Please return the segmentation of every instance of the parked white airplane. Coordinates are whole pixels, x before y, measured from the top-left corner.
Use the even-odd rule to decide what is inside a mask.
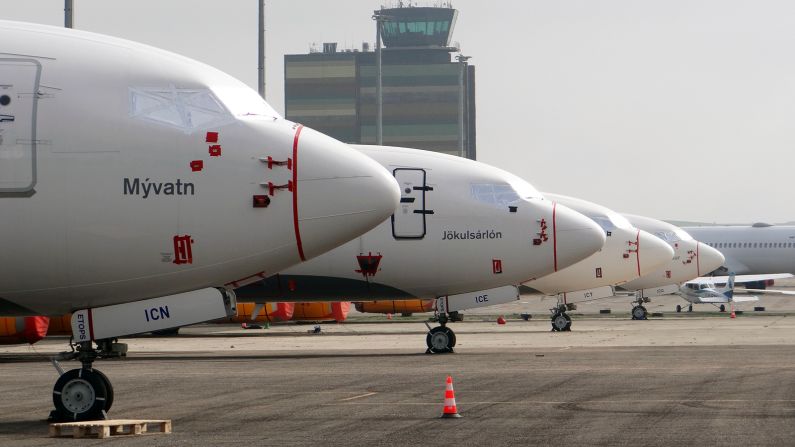
[[[702,277],[689,281],[682,286],[677,294],[690,303],[688,307],[688,312],[692,311],[692,304],[710,304],[718,306],[721,312],[725,311],[725,304],[731,304],[734,313],[733,302],[745,302],[758,301],[759,297],[752,295],[736,295],[735,282],[753,282],[777,279],[792,278],[793,274],[736,275],[732,273],[728,276]],[[750,291],[758,293],[775,293],[791,295],[795,295],[793,291],[769,290],[751,290],[747,289],[743,291]],[[727,284],[723,289],[715,286],[721,283]],[[676,311],[681,313],[682,307],[677,304]]]
[[[605,233],[596,223],[581,214],[547,200],[527,182],[509,173],[475,161],[436,153],[411,149],[370,146],[355,146],[394,173],[402,190],[401,205],[391,219],[361,237],[315,259],[237,291],[240,301],[266,302],[289,301],[355,301],[436,298],[441,326],[430,329],[425,341],[430,352],[450,352],[455,344],[455,334],[446,324],[449,319],[455,320],[459,310],[498,304],[518,299],[516,284],[563,269],[589,256],[601,248],[605,241]]]
[[[614,295],[613,287],[654,271],[669,263],[674,255],[674,251],[667,243],[647,232],[635,227],[623,216],[605,207],[580,199],[548,193],[544,193],[545,197],[583,214],[600,225],[606,235],[606,242],[603,248],[589,257],[573,265],[546,276],[523,283],[544,294],[558,296],[558,303],[552,311],[551,323],[553,331],[569,331],[571,326],[571,319],[565,311],[575,309],[578,302],[589,301]]]
[[[649,232],[668,243],[674,250],[674,256],[668,264],[657,270],[621,285],[620,288],[631,293],[633,297],[632,319],[641,320],[646,319],[647,311],[643,304],[650,302],[652,297],[670,294],[678,292],[682,283],[692,280],[712,271],[724,262],[724,257],[719,251],[695,239],[683,229],[663,221],[647,217],[628,214],[623,215],[635,226]]]
[[[124,347],[110,341],[116,337],[224,317],[235,305],[230,286],[254,281],[339,245],[372,228],[392,214],[400,197],[395,180],[381,166],[333,139],[281,118],[252,90],[226,74],[198,62],[148,46],[96,34],[33,24],[0,21],[0,111],[4,117],[0,123],[0,243],[5,261],[0,272],[0,315],[61,315],[74,310],[73,325],[77,350],[61,358],[78,358],[84,366],[61,375],[52,393],[59,416],[68,419],[97,418],[109,404],[112,389],[106,377],[91,367],[95,358],[119,355]]]
[[[762,274],[773,272],[795,273],[795,226],[777,226],[760,223],[749,226],[715,226],[689,227],[683,228],[695,237],[722,252],[726,259],[723,265],[717,270],[716,274],[725,274],[729,272],[734,272],[739,275]],[[765,287],[765,282],[758,282],[747,286],[761,289]]]

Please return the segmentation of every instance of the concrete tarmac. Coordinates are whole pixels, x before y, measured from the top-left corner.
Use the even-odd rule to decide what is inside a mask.
[[[275,326],[271,329],[242,331],[239,327],[208,325],[185,329],[175,338],[144,337],[129,339],[129,357],[94,364],[109,376],[116,390],[112,418],[173,419],[174,434],[118,439],[113,445],[334,445],[543,445],[790,445],[795,435],[795,315],[742,315],[733,321],[724,314],[715,316],[690,314],[642,322],[619,318],[579,318],[570,333],[550,333],[547,319],[511,320],[504,326],[489,321],[452,324],[459,338],[456,355],[425,355],[423,323],[383,323],[324,325],[321,335],[308,335],[308,325]],[[64,348],[67,340],[54,337],[32,347],[3,347],[0,352],[2,398],[0,402],[0,445],[18,446],[103,444],[108,441],[47,438],[47,424],[43,421],[52,405],[50,391],[57,376],[46,356]],[[461,419],[441,420],[446,374],[453,376]],[[79,367],[72,361],[64,367]]]

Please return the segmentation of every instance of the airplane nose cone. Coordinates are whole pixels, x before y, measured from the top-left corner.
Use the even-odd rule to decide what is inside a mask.
[[[643,230],[639,230],[638,237],[638,264],[639,276],[658,270],[672,261],[674,255],[674,251],[669,244],[657,237]]]
[[[588,257],[602,248],[606,240],[606,234],[599,225],[587,217],[575,211],[560,204],[554,203],[553,219],[555,246],[555,272],[576,263]]]
[[[308,128],[299,128],[295,136],[294,147],[295,164],[294,171],[296,192],[295,196],[294,221],[297,242],[302,261],[319,255],[367,232],[391,216],[399,203],[400,195],[399,187],[393,176],[378,163],[352,149],[343,143]]]
[[[703,276],[715,270],[723,265],[725,261],[724,255],[716,249],[710,246],[700,242],[697,242],[697,254],[696,258],[699,276]]]

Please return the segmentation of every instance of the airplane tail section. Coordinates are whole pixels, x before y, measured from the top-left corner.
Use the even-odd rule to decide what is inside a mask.
[[[736,273],[732,272],[729,274],[728,281],[726,287],[722,290],[723,295],[727,297],[728,301],[733,301],[734,286],[735,274]]]

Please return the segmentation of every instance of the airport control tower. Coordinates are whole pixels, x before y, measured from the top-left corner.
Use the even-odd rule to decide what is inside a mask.
[[[383,144],[431,150],[476,159],[475,109],[475,68],[461,55],[453,56],[460,50],[450,41],[458,13],[449,4],[432,7],[403,6],[378,9],[374,14],[384,18],[373,23],[374,27],[380,25],[383,45],[382,62]],[[312,49],[309,54],[285,55],[285,110],[286,118],[309,126],[348,143],[376,144],[376,53],[369,43],[364,43],[361,48],[337,50],[337,43],[324,43],[322,49]]]

